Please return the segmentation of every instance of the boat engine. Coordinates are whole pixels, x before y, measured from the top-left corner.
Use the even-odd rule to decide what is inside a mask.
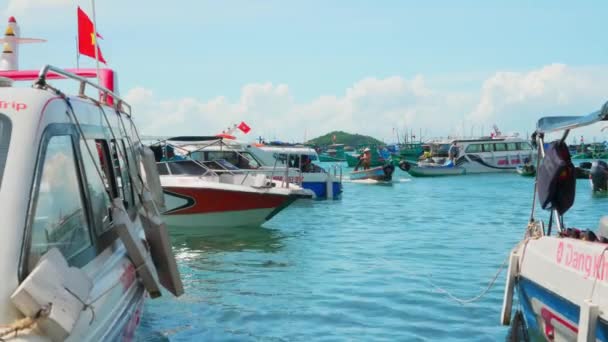
[[[409,170],[411,166],[407,161],[403,160],[401,161],[400,161],[398,165],[400,169],[406,172],[409,171]]]
[[[599,160],[595,160],[592,164],[589,174],[590,174],[589,178],[590,178],[594,192],[599,191],[608,191],[608,165],[606,162]]]

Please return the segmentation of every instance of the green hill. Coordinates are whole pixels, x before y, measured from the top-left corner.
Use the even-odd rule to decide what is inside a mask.
[[[356,134],[351,134],[346,132],[340,131],[334,131],[324,135],[310,140],[305,143],[307,144],[321,146],[329,145],[334,143],[339,144],[343,144],[355,147],[359,145],[382,145],[383,142],[372,137],[364,135]],[[335,141],[332,139],[335,135]]]

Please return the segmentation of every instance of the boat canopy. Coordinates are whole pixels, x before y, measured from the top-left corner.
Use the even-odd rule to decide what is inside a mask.
[[[579,127],[587,126],[602,121],[608,121],[608,103],[605,103],[601,110],[596,111],[587,115],[581,116],[550,116],[541,118],[537,123],[536,133],[542,133],[573,129]]]

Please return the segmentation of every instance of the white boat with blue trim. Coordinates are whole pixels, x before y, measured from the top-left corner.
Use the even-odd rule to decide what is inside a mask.
[[[525,230],[525,238],[511,251],[504,295],[501,323],[512,326],[511,335],[520,340],[574,341],[608,341],[608,252],[608,216],[600,217],[598,230],[594,227],[584,230],[565,228],[563,217],[574,201],[576,177],[565,142],[570,130],[608,120],[608,102],[601,109],[586,116],[546,117],[539,120],[533,137],[537,142],[539,157],[543,159],[536,173],[535,202],[538,196],[538,205],[550,210],[548,224],[537,218],[534,210],[536,202],[532,206],[529,224]],[[562,138],[545,150],[544,139],[545,133],[564,131]],[[516,292],[520,308],[512,318],[513,300]]]

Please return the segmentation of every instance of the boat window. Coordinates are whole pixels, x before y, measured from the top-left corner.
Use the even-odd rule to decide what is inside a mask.
[[[92,245],[85,213],[72,140],[70,135],[52,136],[48,142],[36,195],[33,210],[33,218],[31,222],[31,243],[28,255],[28,270],[32,270],[42,255],[53,247],[57,247],[69,262],[80,253]]]
[[[495,146],[495,151],[506,151],[506,144],[504,143],[496,143]]]
[[[236,164],[237,167],[241,169],[256,169],[260,167],[260,163],[256,160],[254,156],[247,152],[241,152],[238,159],[239,160],[238,164]]]
[[[108,229],[111,223],[109,214],[111,206],[111,201],[108,192],[112,193],[109,181],[110,179],[109,172],[107,166],[108,155],[107,144],[105,148],[101,141],[89,140],[88,141],[80,140],[81,157],[82,156],[87,188],[93,215],[92,223],[98,233],[102,233]],[[93,155],[93,160],[87,150],[87,145]],[[101,171],[101,179],[97,170]]]
[[[11,134],[12,129],[12,125],[10,119],[6,116],[0,114],[0,187],[2,183],[3,173],[7,157]]]
[[[507,145],[507,150],[510,151],[516,151],[518,150],[517,145],[516,143],[509,143],[505,144]]]
[[[482,152],[482,145],[480,144],[471,144],[466,148],[465,153],[475,153]]]
[[[208,161],[211,161],[223,159],[234,165],[238,165],[238,156],[236,152],[232,151],[208,151],[207,158]]]
[[[520,151],[521,150],[532,150],[532,149],[531,145],[527,142],[520,142],[522,143],[518,143]]]
[[[170,168],[171,174],[176,175],[200,175],[205,172],[204,168],[195,162],[190,160],[186,160],[182,161],[174,161],[164,164]]]
[[[167,164],[167,163],[162,162],[164,163],[157,163],[157,170],[160,176],[161,175],[169,175],[169,172]]]
[[[494,148],[493,150],[493,144],[489,143],[486,143],[482,145],[483,149],[483,152],[493,152]]]

